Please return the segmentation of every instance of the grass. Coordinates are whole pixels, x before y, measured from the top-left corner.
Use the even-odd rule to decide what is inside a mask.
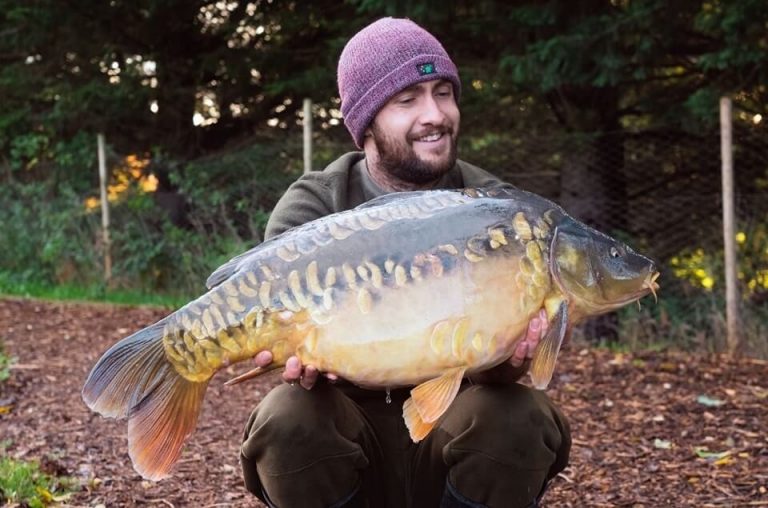
[[[0,383],[1,383],[9,379],[10,375],[10,367],[13,361],[14,360],[5,353],[3,345],[0,340]]]
[[[20,461],[7,457],[0,457],[0,503],[15,504],[32,508],[41,508],[52,503],[66,500],[74,482],[66,477],[54,477],[42,472],[37,462]]]
[[[51,300],[102,302],[130,305],[147,305],[171,308],[177,308],[187,303],[191,298],[183,295],[151,294],[135,290],[107,289],[103,284],[86,286],[81,285],[67,284],[53,286],[31,282],[9,284],[0,273],[0,295],[37,298]]]

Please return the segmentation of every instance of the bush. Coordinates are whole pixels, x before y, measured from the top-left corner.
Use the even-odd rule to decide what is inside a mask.
[[[127,289],[150,293],[196,296],[204,289],[204,281],[213,270],[231,258],[260,242],[271,210],[283,192],[300,173],[294,152],[297,146],[285,146],[274,142],[253,145],[217,158],[211,157],[185,165],[174,164],[156,157],[155,166],[170,172],[186,205],[182,219],[174,223],[152,194],[141,189],[138,180],[124,182],[116,199],[110,203],[110,226],[112,269],[111,287],[102,290]],[[100,207],[87,207],[88,193],[76,191],[65,182],[57,185],[49,181],[26,183],[11,181],[0,187],[0,224],[0,236],[7,247],[0,250],[0,289],[13,293],[16,288],[79,285],[85,287],[103,287],[103,252]]]
[[[0,251],[0,272],[5,274],[5,284],[20,284],[34,282],[54,284],[69,278],[85,277],[86,273],[79,273],[75,268],[83,266],[93,266],[98,264],[98,255],[94,248],[99,219],[86,213],[79,198],[66,185],[55,189],[52,184],[39,182],[26,184],[10,182],[0,186],[0,201],[5,204],[0,209],[0,238],[4,238],[3,247]]]
[[[16,504],[33,508],[41,508],[56,501],[62,501],[66,499],[71,482],[68,478],[54,478],[42,472],[37,462],[28,462],[15,460],[7,457],[0,457],[0,501],[10,504]]]

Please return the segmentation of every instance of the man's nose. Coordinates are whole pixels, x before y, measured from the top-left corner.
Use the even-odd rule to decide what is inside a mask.
[[[428,95],[424,101],[420,119],[423,124],[439,125],[444,123],[446,116],[439,102],[432,95]]]

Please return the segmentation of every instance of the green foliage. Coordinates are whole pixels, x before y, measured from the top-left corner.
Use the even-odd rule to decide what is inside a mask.
[[[0,342],[0,383],[6,381],[10,376],[10,367],[14,360],[9,356],[5,353],[3,344],[4,343]]]
[[[265,139],[238,150],[213,157],[208,157],[195,161],[172,173],[171,177],[190,206],[189,220],[198,233],[228,236],[241,243],[241,247],[250,246],[260,241],[269,215],[278,197],[300,174],[301,146],[295,141],[291,142],[275,139]]]
[[[753,221],[741,223],[735,239],[737,246],[737,271],[740,284],[740,292],[746,301],[761,302],[768,299],[768,223],[755,217]],[[695,287],[699,287],[708,290],[724,288],[725,272],[724,254],[722,250],[700,247],[687,247],[677,255],[671,258],[670,262],[676,277]]]
[[[46,134],[34,133],[23,134],[12,139],[10,145],[10,157],[11,167],[16,170],[23,169],[29,169],[39,163],[41,159],[44,159],[49,148],[50,140]]]
[[[0,209],[0,236],[8,248],[0,249],[0,271],[5,272],[8,282],[21,283],[32,281],[43,281],[52,284],[74,278],[80,280],[75,270],[78,266],[98,265],[98,256],[92,247],[97,237],[95,233],[99,218],[86,213],[81,201],[67,185],[55,189],[52,181],[25,184],[13,182],[0,186],[0,202],[5,203]]]
[[[6,457],[0,456],[0,501],[10,504],[25,506],[32,508],[41,508],[54,502],[65,500],[67,492],[71,489],[73,482],[67,478],[55,478],[42,472],[38,463],[21,461]]]
[[[172,177],[186,201],[185,223],[174,224],[158,203],[154,194],[142,191],[136,180],[130,181],[110,206],[111,224],[111,255],[113,262],[111,287],[104,287],[102,265],[104,246],[102,242],[100,209],[86,209],[85,194],[79,194],[66,184],[55,188],[52,181],[26,183],[12,182],[0,188],[0,201],[8,205],[0,208],[0,235],[12,248],[0,250],[0,292],[51,297],[56,294],[72,298],[121,299],[120,290],[139,295],[159,292],[172,302],[198,295],[204,288],[205,279],[216,268],[231,258],[260,242],[271,210],[279,196],[298,175],[296,144],[278,144],[275,140],[247,146],[240,151],[196,161],[187,165],[174,164],[157,156],[154,163],[160,169],[174,167]],[[69,147],[76,151],[80,145],[74,143]]]

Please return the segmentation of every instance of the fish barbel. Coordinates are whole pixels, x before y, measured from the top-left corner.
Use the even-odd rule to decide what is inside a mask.
[[[550,326],[533,355],[529,374],[535,387],[545,389],[552,376],[560,346],[570,327],[584,318],[615,309],[656,291],[658,273],[653,263],[621,243],[571,218],[557,205],[541,197],[519,190],[465,189],[461,191],[430,191],[389,194],[351,210],[322,218],[290,230],[229,261],[208,277],[208,292],[158,322],[116,343],[94,366],[82,390],[83,399],[91,409],[107,417],[128,418],[129,453],[135,469],[145,478],[157,480],[167,476],[196,424],[207,385],[218,370],[268,349],[273,355],[273,368],[281,366],[295,354],[303,362],[367,388],[414,386],[402,412],[414,442],[426,436],[456,396],[463,376],[491,368],[509,359],[532,318],[545,308]]]

